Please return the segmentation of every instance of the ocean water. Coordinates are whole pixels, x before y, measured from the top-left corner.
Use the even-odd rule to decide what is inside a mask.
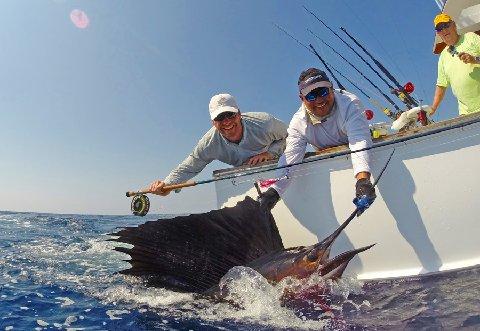
[[[346,330],[423,329],[427,330],[450,329],[480,330],[480,267],[429,276],[363,283],[348,275],[337,283],[325,283],[314,276],[303,283],[289,281],[273,286],[249,269],[235,268],[228,286],[237,305],[221,302],[214,302],[189,294],[181,294],[161,289],[149,288],[136,278],[122,276],[115,272],[128,267],[123,254],[113,251],[114,243],[107,241],[107,234],[120,227],[135,225],[155,218],[152,214],[144,218],[129,216],[95,216],[0,212],[0,330],[276,330],[312,330],[329,329]],[[287,301],[281,299],[285,287],[302,288],[304,295]],[[323,293],[317,288],[309,293],[308,289],[320,283]]]

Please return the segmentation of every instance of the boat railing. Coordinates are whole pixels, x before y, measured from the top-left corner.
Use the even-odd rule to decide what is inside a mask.
[[[367,149],[373,149],[406,141],[454,129],[468,126],[476,123],[480,123],[480,113],[469,114],[471,115],[460,116],[455,118],[434,123],[424,126],[413,127],[405,131],[401,131],[373,139],[373,146]],[[216,170],[212,173],[214,178],[219,178],[231,176],[237,174],[247,175],[274,170],[277,166],[277,160],[271,160],[255,166],[245,165],[229,168]],[[304,162],[306,163],[328,159],[339,156],[351,154],[347,144],[334,146],[313,152],[306,152]]]

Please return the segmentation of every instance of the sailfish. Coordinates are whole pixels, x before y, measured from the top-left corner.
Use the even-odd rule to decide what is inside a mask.
[[[341,277],[350,260],[359,253],[371,248],[373,245],[351,250],[330,259],[330,250],[335,240],[353,218],[349,218],[328,237],[314,245],[285,248],[271,211],[264,208],[255,200],[247,196],[243,201],[238,202],[236,206],[223,208],[204,213],[150,221],[138,226],[124,228],[112,235],[117,236],[111,240],[132,245],[134,247],[116,246],[115,250],[129,255],[130,268],[119,272],[123,274],[142,277],[151,286],[162,287],[173,291],[190,292],[214,296],[219,292],[219,281],[234,266],[246,266],[255,270],[272,283],[276,283],[287,277],[293,277],[299,279],[306,278],[316,272],[326,279],[334,280]]]

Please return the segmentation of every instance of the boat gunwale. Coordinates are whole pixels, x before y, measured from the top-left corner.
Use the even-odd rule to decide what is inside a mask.
[[[369,147],[355,151],[356,152],[371,150],[424,137],[472,125],[480,122],[480,112],[468,115],[462,116],[421,127],[416,127],[404,132],[399,132],[379,138],[375,139],[373,145]],[[252,166],[244,165],[236,167],[216,170],[212,173],[215,180],[223,180],[236,178],[265,172],[273,170],[287,168],[308,163],[320,161],[354,153],[348,147],[346,143],[342,145],[334,146],[317,152],[313,155],[306,154],[306,157],[300,162],[278,167],[277,166],[278,159],[260,165]]]

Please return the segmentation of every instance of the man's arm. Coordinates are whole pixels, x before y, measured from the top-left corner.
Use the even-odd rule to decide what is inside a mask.
[[[278,164],[279,167],[290,164],[301,162],[304,158],[307,145],[307,139],[291,125],[288,130],[288,136],[286,140],[286,146],[284,154],[280,158]],[[284,193],[288,187],[290,183],[290,179],[283,179],[272,185],[272,188],[276,190],[280,195]],[[291,167],[286,167],[288,168],[279,169],[277,173],[277,177],[280,178],[290,175]]]
[[[192,153],[179,165],[173,170],[170,173],[164,180],[157,180],[151,183],[149,187],[149,192],[155,194],[165,196],[169,194],[171,190],[165,190],[162,188],[166,185],[169,185],[186,182],[188,180],[194,177],[204,169],[209,162],[199,159],[194,157]]]
[[[370,155],[368,150],[363,150],[373,145],[372,144],[371,136],[367,120],[362,112],[364,108],[361,102],[357,99],[349,104],[346,114],[345,123],[345,131],[347,135],[349,144],[349,148],[352,152],[351,156],[355,179],[370,178]]]
[[[480,64],[480,36],[475,33],[468,33],[464,35],[467,37],[467,35],[471,46],[469,53],[464,52],[460,52],[458,55],[460,59],[461,60],[466,64],[472,64],[476,65]]]
[[[269,114],[270,118],[267,123],[266,128],[268,138],[272,140],[271,141],[268,147],[267,151],[256,155],[248,159],[245,164],[253,165],[277,158],[281,157],[286,146],[287,128],[286,124],[281,121],[270,115]]]
[[[376,195],[373,185],[370,179],[371,175],[370,166],[370,154],[369,150],[362,150],[372,146],[371,136],[367,121],[361,109],[365,109],[359,100],[350,103],[347,113],[345,127],[347,134],[349,143],[349,147],[352,152],[352,164],[356,180],[355,189],[355,197],[353,201],[357,208],[357,216],[360,216],[374,202]]]
[[[209,131],[198,143],[190,155],[180,164],[174,169],[170,173],[164,180],[156,180],[150,184],[149,189],[151,193],[164,196],[169,194],[171,192],[163,189],[164,185],[170,185],[185,182],[194,177],[204,169],[209,163],[215,159],[215,155],[211,153],[217,149],[215,148],[211,148],[215,141],[211,138],[213,132]]]
[[[446,87],[436,85],[433,102],[431,108],[432,109],[429,115],[431,116],[435,113],[443,99],[445,95],[446,91]]]
[[[286,124],[272,116],[269,125],[270,134],[273,140],[268,149],[268,152],[274,156],[274,157],[279,158],[283,153],[286,147],[286,139],[288,134],[287,131],[288,128]]]
[[[469,54],[469,53],[462,52],[458,55],[460,59],[461,60],[466,64],[480,64],[480,57]]]

